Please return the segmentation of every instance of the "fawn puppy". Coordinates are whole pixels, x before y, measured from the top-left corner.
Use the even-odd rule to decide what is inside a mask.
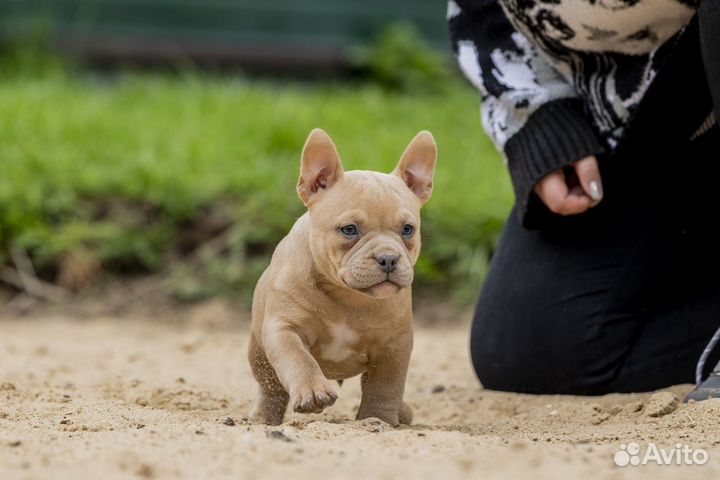
[[[308,209],[296,222],[287,236],[278,245],[254,292],[249,360],[260,391],[250,416],[253,421],[271,424],[281,424],[289,402],[297,413],[319,412],[334,403],[337,397],[335,381],[361,374],[362,396],[357,419],[376,417],[390,424],[411,423],[412,411],[403,402],[404,387],[413,343],[411,289],[414,265],[420,252],[420,209],[431,196],[437,153],[435,141],[429,132],[421,132],[410,143],[393,172],[389,174],[370,171],[344,171],[335,146],[324,131],[317,129],[311,132],[303,150],[297,193]]]

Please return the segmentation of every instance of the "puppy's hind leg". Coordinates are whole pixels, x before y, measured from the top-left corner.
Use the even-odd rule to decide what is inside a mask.
[[[257,398],[249,416],[251,421],[257,423],[263,423],[269,425],[277,425],[282,424],[289,400],[288,394],[284,391],[275,393],[267,392],[261,387],[258,392]]]
[[[411,426],[414,415],[413,412],[412,407],[403,401],[398,412],[398,419],[400,424]],[[367,371],[362,374],[361,381],[361,386],[364,390],[366,388],[365,386],[368,380],[368,373]],[[358,413],[358,418],[360,418],[359,411]]]
[[[263,423],[271,425],[278,425],[282,423],[286,412],[289,400],[289,395],[280,382],[274,370],[268,361],[264,352],[255,339],[251,338],[249,349],[249,358],[252,370],[255,378],[259,384],[258,394],[253,408],[249,417],[251,421],[258,423]]]
[[[363,375],[361,379],[362,397],[356,418],[360,420],[371,417],[376,417],[396,427],[401,423],[410,423],[412,419],[411,409],[403,403],[403,397],[406,377],[412,346],[412,332],[397,338],[393,344],[386,344],[383,349],[375,353],[370,360],[372,365]]]

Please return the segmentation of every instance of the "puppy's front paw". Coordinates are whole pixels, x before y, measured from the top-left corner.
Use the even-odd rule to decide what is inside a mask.
[[[293,411],[300,413],[318,413],[322,412],[324,408],[331,406],[337,400],[337,394],[331,383],[327,379],[322,379],[298,387],[292,396]]]

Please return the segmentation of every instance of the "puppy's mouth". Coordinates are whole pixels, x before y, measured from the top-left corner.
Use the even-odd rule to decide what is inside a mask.
[[[399,291],[403,287],[394,281],[388,276],[386,279],[369,287],[363,288],[359,290],[362,292],[375,297],[384,297],[389,296]]]
[[[347,265],[338,270],[339,276],[344,284],[351,289],[375,298],[385,298],[395,294],[411,285],[413,276],[412,270],[403,266],[389,272],[380,271],[373,259],[373,262],[358,262]]]
[[[384,280],[378,283],[367,288],[365,289],[370,289],[375,288],[381,286],[395,286],[398,288],[403,288],[398,283],[392,280],[389,277]]]

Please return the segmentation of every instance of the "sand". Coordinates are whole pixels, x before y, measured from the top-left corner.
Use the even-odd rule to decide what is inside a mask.
[[[291,414],[281,427],[251,425],[245,420],[256,390],[245,358],[248,330],[247,318],[224,308],[211,307],[191,311],[187,321],[103,316],[79,319],[59,314],[0,320],[0,479],[104,479],[137,478],[228,479],[265,478],[320,479],[331,478],[555,478],[717,478],[720,473],[720,400],[676,405],[690,386],[680,386],[658,394],[612,395],[601,397],[533,396],[483,391],[469,367],[466,321],[434,326],[418,326],[405,398],[415,409],[415,424],[410,427],[393,428],[377,420],[353,421],[359,398],[359,383],[354,379],[343,384],[337,405],[318,415]],[[707,450],[710,459],[705,465],[671,466],[655,464],[619,467],[612,461],[620,445],[636,441],[644,451],[650,441],[669,450],[678,442]]]

